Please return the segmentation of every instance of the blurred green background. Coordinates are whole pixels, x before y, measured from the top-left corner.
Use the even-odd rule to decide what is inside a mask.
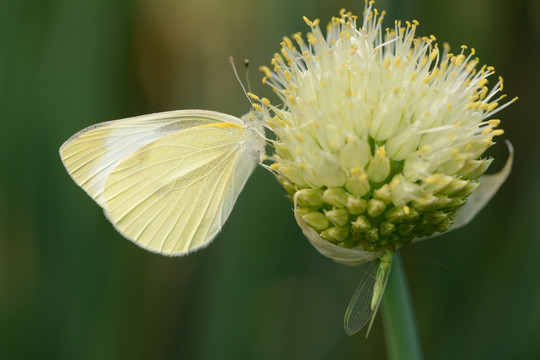
[[[292,206],[271,174],[259,167],[250,179],[223,231],[207,249],[183,258],[168,258],[146,252],[118,235],[97,205],[67,176],[58,155],[58,147],[71,135],[92,123],[160,111],[189,108],[211,109],[239,116],[250,108],[231,70],[227,57],[251,59],[253,92],[272,96],[260,82],[258,66],[268,64],[283,35],[307,30],[301,16],[328,21],[342,6],[360,15],[364,1],[286,0],[264,1],[242,0],[0,0],[0,175],[0,359],[352,359],[385,358],[382,323],[379,315],[368,341],[360,334],[347,338],[342,325],[343,313],[360,277],[360,269],[340,266],[318,254],[303,237],[292,216]],[[419,36],[433,34],[457,48],[462,44],[475,47],[482,63],[492,64],[505,79],[505,92],[521,99],[500,113],[506,137],[513,142],[516,154],[514,170],[506,184],[471,224],[450,234],[402,249],[426,359],[540,359],[540,232],[539,228],[540,180],[538,101],[540,78],[540,2],[533,0],[378,1],[376,7],[388,10],[387,24],[397,18],[420,20]],[[502,143],[489,150],[497,158],[492,171],[500,169],[508,152]]]

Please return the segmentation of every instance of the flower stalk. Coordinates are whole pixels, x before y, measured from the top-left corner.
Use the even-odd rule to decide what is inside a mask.
[[[402,261],[398,252],[394,254],[392,270],[389,276],[386,287],[386,291],[382,299],[382,310],[384,329],[387,351],[387,358],[393,360],[419,360],[423,358],[421,345],[411,299]]]

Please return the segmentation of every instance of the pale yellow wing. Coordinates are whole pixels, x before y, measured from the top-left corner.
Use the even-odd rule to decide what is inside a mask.
[[[66,141],[60,149],[60,156],[68,172],[76,183],[84,189],[99,205],[104,206],[103,192],[106,180],[113,169],[125,158],[144,146],[164,136],[187,128],[216,123],[231,123],[242,125],[241,120],[232,116],[211,111],[195,110],[181,110],[147,115],[96,124],[82,130]]]
[[[261,148],[255,149],[248,133],[254,136],[254,132],[246,131],[241,120],[224,114],[198,110],[186,110],[157,114],[99,124],[83,130],[71,138],[62,146],[60,153],[67,170],[75,181],[103,207],[106,215],[120,233],[148,250],[169,255],[181,255],[208,244],[220,230],[231,211],[236,199],[260,157]]]
[[[106,215],[122,234],[147,249],[156,252],[174,255],[184,254],[208,244],[220,230],[229,214],[236,199],[256,163],[256,159],[241,146],[247,141],[247,134],[243,128],[235,124],[226,123],[204,125],[179,131],[155,141],[142,148],[121,162],[110,174],[105,185]]]

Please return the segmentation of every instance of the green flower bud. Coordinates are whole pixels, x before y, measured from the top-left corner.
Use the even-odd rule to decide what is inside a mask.
[[[322,231],[320,234],[321,237],[333,243],[341,242],[347,238],[349,234],[349,229],[350,228],[342,226],[344,227],[331,227],[327,229]]]
[[[367,212],[371,217],[377,217],[383,213],[386,208],[386,204],[383,201],[375,199],[371,199],[368,201]]]
[[[400,235],[405,236],[409,235],[414,230],[415,226],[414,224],[408,223],[406,224],[402,224],[398,225],[398,231]]]
[[[303,189],[296,192],[299,205],[302,204],[316,209],[317,208],[321,207],[324,202],[323,197],[323,189]]]
[[[391,234],[395,229],[395,225],[387,221],[383,221],[380,225],[379,229],[380,235],[385,236],[387,236]]]
[[[328,204],[334,206],[339,207],[343,207],[347,204],[348,194],[346,191],[341,188],[329,188],[324,191],[324,192],[322,196],[322,200]]]
[[[387,204],[391,204],[392,200],[389,184],[386,184],[381,187],[375,190],[373,194],[374,198],[382,201]]]
[[[326,229],[330,225],[329,222],[328,218],[323,214],[319,212],[315,211],[311,211],[302,215],[303,220],[310,226],[314,229],[320,231]]]
[[[389,222],[394,223],[398,223],[403,222],[403,221],[405,217],[405,213],[402,207],[392,207],[385,215],[385,217]]]
[[[454,194],[455,197],[460,198],[466,198],[470,195],[471,195],[474,190],[478,187],[479,183],[474,181],[469,181],[465,187],[460,191]]]
[[[361,215],[362,216],[358,216],[356,220],[351,224],[353,232],[359,233],[360,232],[366,232],[370,230],[371,228],[371,224],[370,222],[365,216]]]
[[[470,181],[454,178],[441,192],[441,194],[450,195],[454,194],[458,192],[464,188],[469,182]]]
[[[359,197],[349,194],[347,201],[346,209],[350,214],[357,215],[364,213],[367,208],[367,201]]]
[[[349,221],[349,214],[346,209],[342,208],[337,208],[327,211],[325,211],[325,214],[329,221],[333,223],[334,225],[339,226],[345,226]]]

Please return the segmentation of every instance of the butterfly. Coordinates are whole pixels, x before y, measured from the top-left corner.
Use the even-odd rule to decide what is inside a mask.
[[[253,111],[240,118],[216,112],[203,110],[181,110],[152,114],[96,124],[81,130],[66,141],[60,149],[60,156],[66,169],[76,183],[103,208],[105,215],[121,234],[141,247],[150,251],[171,256],[183,255],[208,245],[222,228],[247,180],[257,164],[262,162],[265,146],[262,123]]]

